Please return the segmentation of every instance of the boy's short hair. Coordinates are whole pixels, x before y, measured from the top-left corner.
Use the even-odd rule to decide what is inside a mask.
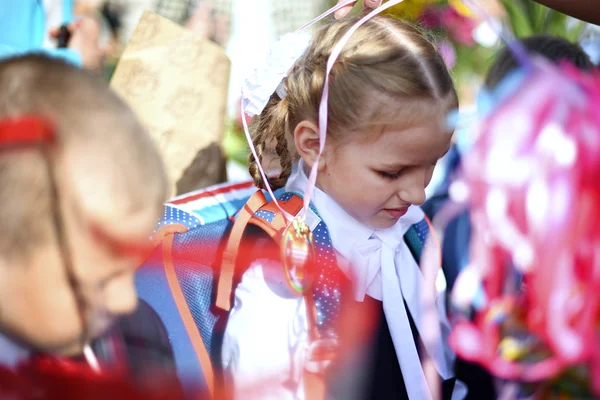
[[[67,153],[76,154],[88,181],[87,185],[100,196],[109,196],[115,207],[134,212],[139,205],[155,201],[158,207],[164,201],[168,186],[161,158],[150,138],[133,113],[117,95],[99,77],[58,60],[38,55],[29,55],[0,62],[0,120],[28,115],[38,116],[54,125],[57,143],[51,154],[57,175],[57,184],[60,192],[64,173],[61,169],[62,156]],[[26,149],[0,149],[0,258],[11,259],[25,257],[50,237],[52,233],[50,183],[44,159],[36,146]]]
[[[589,71],[593,69],[594,65],[589,57],[581,47],[563,38],[549,35],[534,35],[520,40],[525,49],[531,53],[540,55],[554,63],[565,61],[570,63],[582,70]],[[519,65],[509,48],[504,48],[497,56],[493,64],[489,70],[485,82],[486,86],[490,89],[495,88],[501,80]]]

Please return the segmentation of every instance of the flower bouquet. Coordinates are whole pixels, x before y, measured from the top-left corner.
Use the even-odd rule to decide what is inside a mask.
[[[539,60],[523,58],[524,68],[506,79],[494,94],[493,106],[476,127],[476,140],[464,156],[461,174],[451,187],[451,196],[456,202],[468,205],[473,229],[470,245],[470,263],[459,275],[452,293],[453,304],[459,312],[454,315],[455,328],[451,337],[451,344],[462,358],[482,365],[503,382],[507,398],[598,398],[600,392],[600,226],[597,222],[600,215],[600,117],[597,112],[600,102],[600,77],[587,75],[567,65],[556,67]]]

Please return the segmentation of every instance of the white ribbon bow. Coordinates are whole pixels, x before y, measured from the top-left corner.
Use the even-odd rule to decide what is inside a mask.
[[[310,44],[311,36],[305,32],[289,33],[280,38],[272,47],[267,57],[263,64],[255,70],[253,74],[244,81],[242,89],[242,95],[243,111],[250,116],[259,115],[265,107],[269,99],[287,75],[295,63],[306,50]],[[279,93],[280,96],[284,93]]]
[[[356,301],[362,302],[367,294],[371,297],[380,301],[382,300],[381,255],[381,241],[375,237],[371,237],[365,242],[359,244],[353,248],[353,252],[351,259],[355,266],[353,270],[354,288],[354,295]]]
[[[355,281],[354,290],[355,299],[362,302],[366,294],[383,302],[383,307],[407,389],[410,398],[423,399],[431,399],[432,396],[425,377],[418,351],[415,345],[406,308],[410,311],[418,331],[423,332],[422,314],[420,301],[424,283],[422,274],[412,255],[403,242],[403,236],[393,231],[377,231],[367,240],[354,246],[350,262],[354,265],[353,272]],[[444,379],[450,379],[453,375],[451,370],[452,356],[445,351],[441,340],[426,350],[433,360],[438,374]]]

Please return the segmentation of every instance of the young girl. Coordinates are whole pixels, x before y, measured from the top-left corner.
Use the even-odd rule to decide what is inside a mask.
[[[424,217],[419,207],[425,200],[425,189],[430,180],[437,160],[449,149],[452,133],[446,129],[446,114],[457,107],[457,96],[445,64],[433,45],[416,29],[399,20],[379,16],[369,20],[356,31],[344,48],[330,75],[328,138],[318,166],[317,186],[311,201],[316,211],[307,217],[308,226],[315,227],[310,218],[323,221],[328,228],[338,261],[352,281],[354,300],[375,305],[381,314],[381,322],[371,354],[364,362],[360,379],[347,379],[336,398],[408,398],[420,400],[432,398],[419,357],[419,336],[423,334],[421,303],[422,273],[402,238],[408,229]],[[309,398],[303,380],[308,345],[308,327],[304,299],[288,289],[280,261],[257,259],[245,272],[235,292],[235,302],[226,327],[222,352],[223,364],[236,398]],[[337,42],[359,19],[350,18],[331,22],[320,29],[307,50],[296,62],[283,83],[283,88],[271,97],[266,107],[253,123],[252,132],[258,150],[275,143],[282,170],[279,178],[271,181],[271,186],[302,195],[307,185],[307,175],[319,152],[318,110],[324,85],[327,60]],[[425,349],[434,362],[436,371],[444,383],[451,382],[453,357],[444,341]],[[458,382],[445,391],[445,398],[463,398],[465,390]],[[249,387],[267,381],[264,392],[248,391]],[[262,185],[255,163],[249,166],[257,184]],[[446,321],[441,310],[442,330],[447,335]],[[353,321],[358,329],[364,321]]]

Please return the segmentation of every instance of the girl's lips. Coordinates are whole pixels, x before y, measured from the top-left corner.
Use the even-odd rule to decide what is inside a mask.
[[[388,213],[392,218],[398,219],[407,213],[408,209],[408,207],[406,207],[404,208],[384,209],[384,211]]]

